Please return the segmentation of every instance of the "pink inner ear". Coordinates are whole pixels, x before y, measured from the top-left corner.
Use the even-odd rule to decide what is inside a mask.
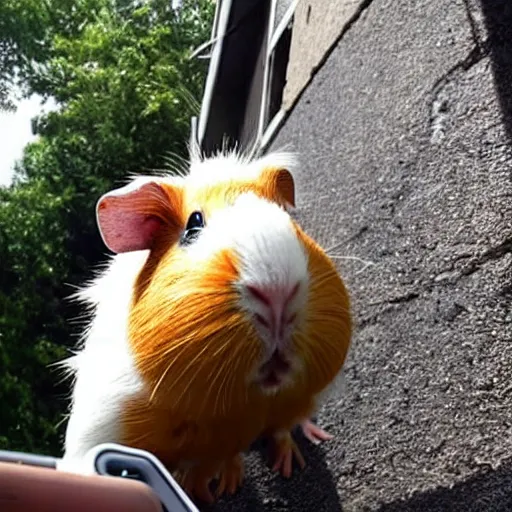
[[[150,249],[157,233],[164,223],[157,217],[136,211],[134,198],[144,196],[149,192],[155,192],[155,188],[146,185],[135,191],[130,191],[124,194],[117,191],[112,194],[108,194],[99,201],[97,213],[98,226],[104,242],[109,249],[115,253],[120,253]],[[148,200],[154,199],[154,195],[148,194]]]
[[[141,250],[145,250],[150,248],[157,232],[162,227],[162,222],[157,218],[150,216],[144,216],[136,213],[125,211],[118,211],[113,215],[108,213],[108,206],[104,211],[99,214],[100,219],[101,233],[105,243],[109,249],[116,253],[120,253]]]

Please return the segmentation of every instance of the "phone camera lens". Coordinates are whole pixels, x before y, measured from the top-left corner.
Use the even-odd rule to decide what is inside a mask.
[[[106,471],[110,476],[114,476],[124,478],[136,480],[147,483],[147,480],[142,472],[136,467],[128,465],[124,462],[114,460],[107,462],[106,467]]]

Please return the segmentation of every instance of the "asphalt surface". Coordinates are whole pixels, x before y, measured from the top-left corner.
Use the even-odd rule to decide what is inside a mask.
[[[272,474],[262,454],[256,450],[247,454],[248,480],[235,498],[221,501],[213,510],[224,511],[473,511],[512,511],[512,171],[512,34],[512,6],[510,1],[412,0],[373,0],[342,38],[299,101],[272,146],[300,150],[303,167],[298,176],[298,216],[308,231],[337,256],[356,257],[372,264],[350,259],[337,259],[352,295],[356,331],[343,379],[318,417],[319,423],[337,437],[317,448],[298,438],[309,464],[288,481]]]

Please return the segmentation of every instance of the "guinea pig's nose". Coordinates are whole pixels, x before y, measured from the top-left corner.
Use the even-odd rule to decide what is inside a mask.
[[[250,301],[250,308],[253,314],[256,325],[272,338],[270,341],[279,346],[283,342],[285,342],[297,316],[297,310],[295,304],[295,300],[301,291],[301,282],[296,282],[291,285],[284,285],[266,286],[250,284],[246,286]]]

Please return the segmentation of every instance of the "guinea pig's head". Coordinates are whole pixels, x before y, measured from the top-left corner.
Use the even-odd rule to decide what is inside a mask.
[[[291,161],[287,155],[277,154],[246,162],[231,153],[193,162],[189,174],[177,177],[139,177],[125,187],[105,194],[97,204],[97,220],[104,242],[114,253],[147,250],[147,258],[136,280],[129,319],[129,337],[137,368],[147,383],[153,400],[161,399],[203,408],[211,413],[258,396],[269,396],[294,387],[313,393],[321,391],[336,375],[342,366],[350,342],[351,326],[347,291],[333,264],[321,247],[306,235],[289,213],[295,204],[294,180],[290,171]]]

